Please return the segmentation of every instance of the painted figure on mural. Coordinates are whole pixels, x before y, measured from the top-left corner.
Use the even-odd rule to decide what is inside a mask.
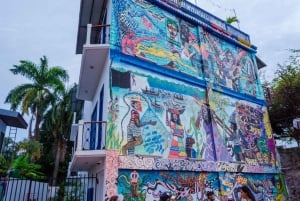
[[[170,150],[169,154],[169,158],[186,158],[187,156],[186,152],[185,151],[185,147],[183,142],[184,136],[184,127],[181,122],[180,118],[180,114],[182,114],[184,110],[182,110],[174,108],[168,108],[166,114],[166,125],[170,127],[172,137]]]
[[[139,179],[139,175],[137,171],[133,171],[132,173],[131,171],[130,178],[131,192],[131,196],[134,197],[138,197],[138,187]]]
[[[236,91],[239,91],[240,67],[241,68],[239,65],[240,59],[239,57],[235,58],[233,52],[229,49],[225,49],[220,56],[220,64],[219,62],[220,67],[219,69],[219,73],[221,84],[230,88],[231,88]]]
[[[205,131],[206,135],[205,159],[208,160],[215,160],[214,154],[213,153],[212,138],[212,133],[211,124],[212,120],[210,114],[210,109],[208,105],[204,104],[203,103],[201,107],[201,111],[203,122],[203,127]]]
[[[232,135],[228,138],[229,143],[228,143],[230,147],[232,150],[232,154],[235,158],[236,161],[243,161],[245,160],[243,151],[241,141],[241,134],[237,124],[236,117],[236,111],[234,111],[231,115],[229,119],[230,127],[232,131]]]
[[[126,35],[122,37],[122,53],[130,55],[136,55],[136,54],[138,50],[138,45],[140,42],[148,40],[149,41],[155,41],[158,39],[151,37],[153,38],[148,37],[144,37],[136,38],[135,32],[133,30],[129,30]],[[143,56],[141,51],[141,56]]]
[[[199,46],[197,43],[197,38],[190,30],[187,24],[181,24],[180,27],[180,37],[183,48],[181,52],[181,58],[188,60],[190,60],[193,67],[197,70],[198,74],[198,76],[202,76],[202,58],[200,52]]]
[[[255,69],[255,66],[251,58],[248,55],[243,58],[241,68],[241,76],[246,79],[245,88],[246,92],[249,94],[256,96],[257,91],[256,87],[257,73]]]
[[[123,155],[130,155],[134,154],[134,150],[135,146],[137,146],[143,143],[143,140],[141,134],[141,127],[145,126],[146,125],[156,125],[156,121],[152,121],[152,120],[145,122],[141,122],[140,117],[140,111],[141,113],[143,109],[142,106],[142,100],[140,96],[136,95],[131,97],[130,102],[131,110],[130,115],[130,119],[127,128],[127,142],[123,147],[122,145],[122,150],[121,150]]]
[[[113,98],[115,99],[110,100],[108,106],[108,110],[112,118],[112,121],[115,121],[117,119],[117,115],[119,111],[119,104],[118,97]]]
[[[169,42],[178,46],[179,44],[179,27],[178,23],[175,20],[169,19],[166,20],[167,32],[167,38],[168,42]]]
[[[220,118],[215,115],[214,111],[211,110],[207,104],[202,104],[201,111],[202,109],[203,121],[203,127],[205,131],[206,135],[205,154],[205,159],[208,160],[215,160],[216,156],[218,160],[226,161],[230,161],[233,159],[232,158],[228,152],[218,128],[217,122],[220,122]]]
[[[275,177],[275,188],[273,190],[274,195],[275,199],[275,201],[286,201],[286,198],[283,192],[284,192],[284,188],[279,178],[277,177]]]

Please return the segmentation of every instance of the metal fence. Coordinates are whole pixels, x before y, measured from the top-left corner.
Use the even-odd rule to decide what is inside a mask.
[[[26,179],[8,178],[0,178],[0,201],[96,201],[96,193],[95,189],[96,185],[96,176],[89,176],[87,177],[72,177],[68,178],[57,186],[50,186],[51,181],[49,182],[33,180]]]

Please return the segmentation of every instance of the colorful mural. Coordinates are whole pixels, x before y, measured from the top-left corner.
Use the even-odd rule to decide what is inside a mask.
[[[219,38],[208,32],[204,28],[200,28],[201,44],[202,50],[205,79],[209,82],[226,87],[235,91],[256,97],[263,100],[263,95],[261,86],[258,80],[257,67],[254,53],[251,53],[235,45],[229,43],[224,40]]]
[[[113,48],[125,54],[137,57],[145,61],[183,73],[195,76],[201,79],[205,79],[209,82],[226,87],[237,92],[263,99],[263,94],[261,85],[258,79],[255,55],[241,46],[234,45],[220,38],[205,30],[204,26],[195,25],[174,16],[174,15],[162,10],[146,1],[134,0],[119,1],[114,0],[114,12],[111,29],[111,43]]]
[[[123,1],[113,0],[113,10],[114,15],[112,21],[111,32],[113,33],[111,36],[111,46],[124,54],[137,57],[145,61],[167,68],[194,76],[202,79],[202,60],[198,37],[198,27],[183,20],[182,20],[167,12],[162,10],[146,1],[134,0],[129,0]]]
[[[256,200],[267,201],[283,201],[287,200],[287,194],[282,175],[268,174],[248,174],[244,173],[214,172],[192,172],[170,171],[156,171],[134,170],[119,169],[117,181],[118,194],[123,196],[124,200],[143,200],[150,201],[159,200],[159,196],[164,192],[171,192],[176,200],[181,201],[203,200],[207,199],[206,193],[212,191],[220,201],[226,201],[230,200],[235,201],[242,201],[239,188],[244,185],[248,186]]]
[[[221,185],[220,189],[221,189],[220,197],[225,200],[230,200],[239,201],[241,200],[239,190],[241,186],[245,185],[249,187],[256,200],[269,201],[286,201],[288,197],[286,189],[284,185],[284,181],[282,175],[276,174],[278,175],[272,174],[257,174],[235,173],[221,172],[219,173]]]
[[[159,171],[147,171],[125,170],[119,170],[118,183],[118,194],[122,194],[125,200],[158,201],[159,197],[162,193],[167,191],[171,192],[174,196],[176,200],[180,201],[197,200],[203,200],[206,196],[206,191],[214,191],[217,195],[219,191],[219,182],[217,173],[191,172],[181,172]]]
[[[108,126],[108,148],[120,149],[120,155],[130,155],[137,154],[144,155],[161,156],[165,158],[193,158],[210,160],[214,160],[213,148],[211,143],[212,133],[210,127],[210,120],[205,102],[205,90],[200,88],[189,86],[181,82],[166,78],[149,72],[145,72],[128,65],[114,62],[111,75],[112,89],[111,87],[112,98],[109,110],[110,110],[109,119],[112,120]]]
[[[113,8],[110,35],[111,44],[110,95],[106,142],[107,156],[106,164],[107,185],[106,198],[117,193],[126,200],[159,200],[159,196],[162,192],[171,191],[178,201],[205,200],[207,191],[213,191],[220,201],[231,200],[240,201],[239,187],[246,184],[258,200],[271,201],[271,200],[282,201],[288,198],[280,171],[267,112],[261,100],[264,99],[257,73],[257,67],[254,49],[250,50],[251,46],[246,47],[218,35],[204,25],[190,23],[144,0],[113,0]],[[184,74],[181,79],[179,72]]]
[[[216,153],[218,161],[238,161],[253,165],[268,165],[275,166],[276,155],[275,148],[275,144],[270,132],[268,119],[266,119],[266,109],[259,105],[242,100],[238,100],[214,91],[210,91],[209,96],[209,101],[211,108],[212,119],[212,124],[214,135],[214,142],[216,145]],[[267,135],[266,128],[268,128],[268,133]]]

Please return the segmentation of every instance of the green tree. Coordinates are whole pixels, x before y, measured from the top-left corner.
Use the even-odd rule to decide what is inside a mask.
[[[4,177],[6,176],[9,169],[10,168],[13,161],[16,157],[16,153],[15,148],[16,144],[12,139],[8,137],[4,137],[4,140],[2,152],[0,155],[0,177]]]
[[[2,177],[6,177],[7,173],[8,170],[10,165],[8,160],[1,154],[0,155],[0,178]]]
[[[237,17],[235,16],[231,17],[227,17],[226,20],[227,23],[230,24],[235,23],[233,22],[239,23],[239,21]]]
[[[271,124],[274,132],[282,136],[288,136],[292,137],[296,139],[299,146],[300,140],[300,133],[299,129],[295,129],[292,124],[294,118],[300,118],[300,54],[299,56],[300,50],[290,50],[291,55],[286,63],[282,64],[278,64],[278,70],[275,72],[276,76],[269,84],[267,84],[270,89],[271,87],[271,100],[268,108],[270,117]]]
[[[73,113],[72,108],[72,95],[75,88],[76,90],[76,85],[70,89],[65,91],[61,91],[60,95],[55,103],[45,115],[45,119],[43,123],[42,128],[52,136],[53,142],[52,147],[54,158],[54,164],[52,178],[53,176],[53,181],[52,185],[56,185],[58,173],[59,173],[60,162],[65,161],[65,156],[68,143],[69,137],[71,131],[72,117]]]
[[[35,162],[41,157],[42,147],[41,143],[37,141],[34,141],[25,139],[25,140],[22,141],[18,143],[16,150],[19,152],[26,153],[28,156],[31,162]]]
[[[41,144],[37,141],[27,140],[23,140],[16,145],[16,150],[18,154],[18,156],[12,162],[10,168],[10,176],[11,176],[19,178],[34,179],[40,179],[44,178],[44,175],[41,170],[41,165],[36,163],[36,160],[40,157],[41,149]]]
[[[64,81],[68,81],[68,75],[66,71],[62,67],[56,66],[52,67],[48,67],[48,60],[44,55],[40,60],[40,64],[38,65],[30,61],[25,60],[21,60],[19,65],[14,65],[12,69],[9,70],[16,75],[20,75],[28,79],[33,82],[20,85],[11,90],[6,98],[5,103],[11,103],[11,110],[16,110],[20,105],[22,113],[29,114],[29,112],[34,116],[35,120],[34,135],[34,139],[39,139],[39,127],[41,122],[43,118],[44,113],[47,109],[51,101],[55,100],[55,95],[57,91],[64,90]],[[29,137],[32,138],[32,132],[29,128]]]
[[[30,157],[28,153],[26,153],[18,156],[14,161],[12,165],[12,167],[10,171],[10,176],[18,178],[31,179],[42,179],[44,178],[44,174],[40,171],[41,167],[41,165],[32,163],[30,161]]]

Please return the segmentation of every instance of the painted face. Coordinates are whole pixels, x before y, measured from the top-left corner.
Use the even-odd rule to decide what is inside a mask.
[[[177,122],[178,118],[179,117],[175,114],[172,114],[172,120],[175,122]]]
[[[142,110],[142,106],[141,102],[136,102],[135,105],[136,111],[137,109],[140,113]]]
[[[176,35],[177,37],[178,31],[177,27],[173,24],[168,24],[167,28],[168,26],[169,35],[170,33],[170,38],[175,39]]]
[[[234,63],[234,58],[232,52],[228,51],[230,52],[228,52],[224,55],[226,55],[226,60],[225,60],[228,64],[233,65]]]

